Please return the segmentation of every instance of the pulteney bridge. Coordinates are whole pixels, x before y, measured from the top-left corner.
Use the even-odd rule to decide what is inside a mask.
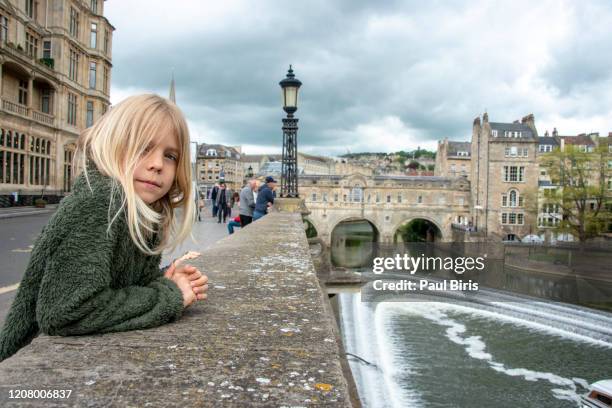
[[[402,238],[396,234],[399,228],[416,220],[422,220],[421,224],[429,224],[424,240],[451,241],[451,223],[464,223],[470,216],[470,182],[464,177],[409,176],[365,176],[361,174],[341,175],[301,175],[299,179],[300,196],[305,199],[306,206],[311,213],[305,218],[314,228],[318,237],[329,247],[335,230],[343,224],[367,221],[371,225],[376,242],[391,243]]]

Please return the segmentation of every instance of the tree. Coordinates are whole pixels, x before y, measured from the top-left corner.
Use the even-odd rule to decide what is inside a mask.
[[[589,152],[586,146],[580,148],[567,144],[563,150],[558,149],[543,156],[542,166],[546,169],[551,179],[552,184],[558,188],[547,190],[544,196],[544,204],[557,206],[562,217],[557,227],[553,227],[555,232],[571,233],[582,243],[607,231],[609,224],[612,220],[612,213],[610,209],[612,202],[612,190],[608,189],[611,172],[612,163],[607,144],[602,144]]]

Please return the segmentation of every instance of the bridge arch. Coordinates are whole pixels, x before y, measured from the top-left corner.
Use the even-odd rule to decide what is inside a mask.
[[[340,224],[353,221],[367,221],[373,228],[375,235],[377,239],[381,237],[382,230],[375,221],[370,218],[366,216],[349,216],[340,219],[333,224],[330,228],[330,237],[334,231]]]
[[[375,243],[378,242],[381,232],[377,225],[371,220],[364,217],[354,216],[352,217],[346,217],[336,222],[330,232],[330,244],[331,264],[334,266],[350,268],[362,267],[370,264],[375,250]],[[341,227],[346,224],[346,228]]]
[[[434,234],[434,240],[437,241],[444,240],[444,230],[441,226],[438,221],[428,216],[418,215],[413,215],[395,224],[392,230],[392,236],[394,241],[396,241],[399,230],[402,226],[408,225],[418,220],[422,220],[427,222],[435,228]]]

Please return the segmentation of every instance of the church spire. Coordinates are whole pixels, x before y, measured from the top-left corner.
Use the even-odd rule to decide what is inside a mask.
[[[173,70],[172,75],[171,83],[170,85],[169,98],[172,102],[176,104],[175,85],[174,75],[174,71]]]

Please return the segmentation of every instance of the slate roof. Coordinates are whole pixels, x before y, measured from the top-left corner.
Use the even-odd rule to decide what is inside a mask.
[[[506,131],[517,132],[521,132],[521,136],[520,139],[535,139],[535,135],[530,127],[524,124],[520,123],[510,123],[490,122],[491,130],[497,130],[498,134],[497,138],[502,138],[513,139],[513,137],[508,137],[504,135]]]
[[[456,156],[459,151],[464,151],[468,153],[468,156],[457,156],[459,157],[470,157],[471,153],[471,142],[463,142],[449,141],[448,144],[448,156]]]

